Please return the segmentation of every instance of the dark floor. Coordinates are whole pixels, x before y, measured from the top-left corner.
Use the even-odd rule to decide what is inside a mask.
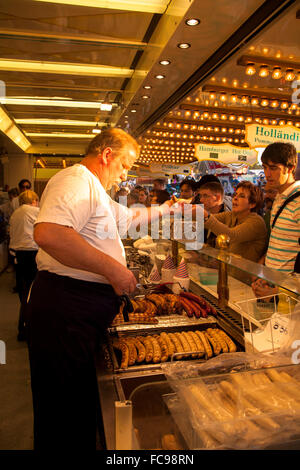
[[[0,276],[0,340],[4,341],[6,348],[6,364],[0,364],[0,450],[28,450],[33,448],[33,424],[32,401],[30,383],[30,376],[27,346],[25,342],[17,342],[17,329],[19,305],[19,298],[17,294],[11,293],[15,284],[14,273],[3,272]]]

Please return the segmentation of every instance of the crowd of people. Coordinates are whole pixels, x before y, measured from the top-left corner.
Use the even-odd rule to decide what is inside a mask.
[[[245,180],[237,184],[233,197],[224,194],[224,188],[217,176],[205,175],[197,182],[189,177],[180,182],[180,190],[177,198],[169,193],[164,180],[155,180],[150,190],[142,186],[136,186],[130,191],[122,186],[113,199],[107,193],[114,185],[126,180],[128,171],[138,156],[139,146],[130,135],[119,129],[107,129],[90,141],[86,155],[80,163],[62,170],[49,180],[41,199],[40,208],[37,195],[27,186],[18,196],[18,203],[10,217],[10,246],[15,252],[23,287],[19,294],[21,302],[20,323],[24,325],[24,311],[27,327],[34,415],[34,449],[95,449],[95,422],[102,422],[97,388],[94,358],[106,330],[119,310],[122,296],[134,292],[137,281],[132,272],[127,268],[124,248],[118,228],[118,221],[122,219],[129,225],[135,221],[134,206],[139,207],[139,223],[141,215],[146,223],[159,219],[172,210],[175,202],[191,204],[193,208],[203,204],[205,242],[213,246],[217,235],[224,232],[230,236],[230,251],[252,261],[258,262],[284,273],[299,272],[300,208],[300,182],[294,178],[298,161],[296,149],[292,144],[275,143],[268,146],[261,157],[267,184],[264,191],[259,186]],[[256,297],[274,294],[274,287],[261,280],[255,280],[252,287]],[[101,237],[99,230],[108,228],[114,233],[114,237]],[[29,296],[28,289],[34,277]]]

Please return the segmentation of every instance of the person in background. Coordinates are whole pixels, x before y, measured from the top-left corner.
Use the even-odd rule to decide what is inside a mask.
[[[149,194],[150,205],[159,204],[159,205],[162,204],[171,199],[171,197],[167,190],[151,190]]]
[[[121,204],[122,203],[122,199],[121,198],[121,202],[120,201],[120,197],[123,198],[127,197],[128,193],[127,189],[123,187],[124,188],[120,188],[115,195],[114,200],[119,203],[119,201]],[[127,203],[126,204],[127,206]]]
[[[223,234],[229,235],[230,239],[229,250],[233,253],[255,262],[258,262],[266,249],[267,241],[267,230],[263,218],[257,214],[263,203],[263,196],[261,190],[250,182],[246,181],[239,184],[233,197],[232,211],[222,212],[214,215],[204,209],[204,228],[210,230],[216,235]]]
[[[23,180],[19,181],[18,186],[20,194],[21,193],[24,191],[31,189],[31,182],[27,179],[21,179]]]
[[[273,203],[278,193],[278,189],[275,189],[271,187],[269,183],[266,183],[266,184],[263,189],[264,197],[263,217],[265,221],[268,232],[268,238],[270,237],[271,229],[270,223],[271,215],[271,211]]]
[[[183,180],[182,180],[180,184],[180,199],[192,200],[194,196],[195,188],[195,183],[194,179],[187,178]]]
[[[153,189],[156,190],[165,190],[166,188],[166,183],[164,179],[158,178],[153,180]]]
[[[130,192],[127,197],[127,206],[128,208],[134,205],[139,203],[139,192],[138,192],[134,190]]]
[[[212,181],[204,184],[200,187],[199,192],[199,196],[200,204],[203,204],[205,210],[212,214],[216,214],[230,210],[224,205],[224,191],[223,187],[221,183]],[[209,230],[205,229],[204,234],[204,242],[214,247],[215,243],[216,235]]]
[[[9,210],[9,218],[13,212],[19,207],[19,199],[18,201],[19,192],[17,188],[12,188],[8,191],[9,201],[10,199]]]
[[[295,173],[298,161],[297,152],[295,146],[289,143],[283,143],[278,142],[268,145],[262,154],[261,159],[268,187],[279,192],[273,202],[270,221],[271,223],[271,230],[269,242],[265,260],[265,265],[286,274],[294,272],[300,272],[299,260],[300,222],[300,181],[295,181]],[[278,292],[278,288],[272,286],[267,282],[262,279],[258,279],[251,284],[256,297],[261,297],[272,296]],[[281,208],[283,208],[279,215],[275,221],[275,216]],[[284,207],[285,201],[288,201]]]
[[[143,206],[149,207],[150,203],[149,198],[149,194],[147,189],[145,188],[141,188],[139,191],[139,197],[138,201],[139,203],[145,205]]]
[[[35,258],[37,253],[38,247],[33,237],[33,227],[39,212],[39,199],[37,194],[29,189],[20,194],[19,199],[19,207],[13,213],[10,218],[10,239],[9,248],[14,251],[17,260],[16,269],[17,289],[21,304],[19,313],[18,332],[17,340],[22,341],[27,339],[25,324],[27,299],[30,287],[37,273],[37,268]]]
[[[193,204],[200,204],[199,192],[201,187],[205,184],[209,182],[216,182],[221,184],[221,183],[218,177],[214,175],[203,175],[197,183],[196,181],[195,188],[195,196],[191,202]],[[228,211],[232,210],[232,200],[231,196],[225,195],[224,193],[223,200],[224,205]]]

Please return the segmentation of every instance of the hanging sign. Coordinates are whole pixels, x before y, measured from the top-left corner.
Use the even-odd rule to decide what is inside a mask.
[[[165,164],[160,164],[152,163],[149,168],[151,173],[158,174],[162,176],[166,176],[176,174],[186,175],[190,175],[192,170],[191,165],[187,165]]]
[[[226,165],[234,163],[241,163],[251,165],[257,162],[258,154],[257,150],[250,149],[246,147],[238,147],[227,143],[225,144],[208,145],[206,144],[195,144],[195,157],[200,161],[204,160],[209,161],[217,161]]]
[[[300,129],[294,126],[275,126],[256,124],[249,124],[245,126],[246,133],[245,136],[245,140],[251,148],[258,147],[266,147],[270,144],[276,142],[281,142],[290,143],[294,144],[297,150],[300,151]]]

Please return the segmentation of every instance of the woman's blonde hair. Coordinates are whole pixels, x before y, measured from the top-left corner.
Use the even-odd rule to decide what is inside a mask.
[[[34,191],[30,190],[26,190],[19,195],[19,205],[27,204],[31,205],[33,201],[39,201],[39,197],[38,196]]]

